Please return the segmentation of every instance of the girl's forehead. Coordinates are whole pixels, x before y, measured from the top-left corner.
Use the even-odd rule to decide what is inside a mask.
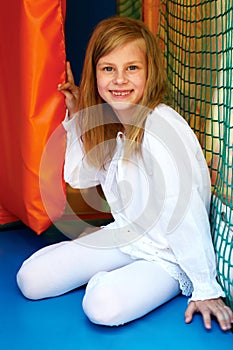
[[[115,46],[111,49],[110,49],[101,56],[100,59],[106,56],[110,56],[115,54],[116,53],[120,53],[127,50],[128,51],[132,50],[132,53],[136,48],[136,50],[138,49],[146,54],[146,44],[144,39],[142,38],[138,38],[140,39],[136,39],[124,42],[118,43],[120,44]]]

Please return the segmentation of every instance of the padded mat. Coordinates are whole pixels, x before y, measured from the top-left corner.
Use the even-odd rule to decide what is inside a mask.
[[[220,330],[217,323],[213,320],[212,330],[208,331],[204,329],[200,315],[195,315],[193,322],[187,326],[184,322],[184,313],[187,302],[187,298],[180,296],[140,319],[123,326],[113,328],[93,325],[88,320],[82,310],[81,304],[84,293],[84,288],[80,288],[60,297],[38,301],[29,301],[22,296],[16,285],[15,276],[22,262],[35,251],[44,246],[66,239],[62,234],[52,229],[39,236],[26,227],[20,225],[0,231],[0,273],[1,277],[0,290],[0,349],[47,350],[67,350],[80,349],[91,350],[140,349],[147,350],[151,349],[170,350],[188,348],[189,350],[204,349],[218,350],[222,348],[228,349],[233,347],[233,334],[229,332],[225,333]]]

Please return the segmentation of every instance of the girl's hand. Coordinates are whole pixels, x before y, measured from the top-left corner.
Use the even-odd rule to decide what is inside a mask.
[[[211,329],[211,315],[215,316],[219,324],[221,329],[224,331],[230,330],[232,326],[233,320],[233,313],[231,309],[223,302],[221,298],[213,299],[199,301],[191,301],[188,306],[185,313],[185,322],[189,324],[192,320],[194,313],[198,312],[202,314],[203,319],[204,323],[206,329]]]
[[[77,85],[76,87],[70,64],[70,62],[66,62],[66,68],[67,82],[58,85],[58,90],[64,94],[66,106],[68,110],[70,116],[74,114],[78,111],[79,93],[79,89]]]

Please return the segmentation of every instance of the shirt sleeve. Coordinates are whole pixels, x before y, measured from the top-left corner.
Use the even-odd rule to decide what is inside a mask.
[[[167,233],[167,240],[175,256],[178,263],[182,269],[187,274],[193,285],[193,292],[190,300],[202,300],[220,297],[224,297],[225,295],[222,290],[216,279],[216,264],[214,251],[210,231],[209,218],[204,204],[198,192],[197,188],[193,188],[187,210],[176,229],[169,233]]]
[[[80,189],[92,187],[99,185],[98,173],[98,169],[89,165],[87,161],[84,153],[83,146],[81,139],[81,135],[82,134],[78,135],[77,121],[78,116],[73,116],[70,120],[67,115],[62,124],[65,129],[67,133],[66,144],[65,160],[64,167],[64,179],[71,187]]]

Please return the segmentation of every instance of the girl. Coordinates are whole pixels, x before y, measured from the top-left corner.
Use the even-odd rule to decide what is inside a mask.
[[[160,52],[153,35],[142,22],[128,18],[116,17],[101,21],[94,31],[87,48],[80,89],[75,85],[69,62],[67,66],[67,82],[59,85],[59,89],[65,96],[68,114],[63,124],[67,132],[67,146],[64,172],[65,180],[74,188],[84,188],[101,185],[115,221],[90,233],[83,235],[74,240],[49,246],[37,252],[24,262],[17,276],[18,285],[24,295],[31,300],[57,296],[87,283],[83,304],[84,311],[89,319],[96,324],[115,326],[123,324],[141,317],[181,293],[190,297],[185,316],[186,323],[191,322],[194,312],[200,312],[203,316],[204,324],[207,329],[211,328],[211,315],[215,316],[223,330],[230,330],[233,319],[232,312],[221,299],[225,295],[216,280],[215,257],[211,239],[208,215],[210,196],[210,184],[208,170],[199,144],[194,134],[182,117],[164,103],[166,91],[166,79]]]

